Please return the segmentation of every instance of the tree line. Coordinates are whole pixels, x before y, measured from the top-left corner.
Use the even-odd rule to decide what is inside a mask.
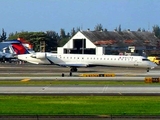
[[[70,33],[66,33],[64,29],[60,29],[60,34],[54,31],[38,32],[32,32],[24,31],[12,33],[9,33],[8,37],[7,39],[7,34],[4,29],[2,29],[2,33],[0,35],[0,42],[7,40],[11,40],[16,39],[20,37],[23,38],[28,41],[34,46],[33,49],[35,51],[40,51],[40,43],[41,41],[45,41],[45,50],[46,52],[55,51],[57,50],[57,47],[61,47],[62,46],[66,43],[67,43],[69,39],[75,35],[79,30],[80,32],[80,27],[76,28],[78,29],[73,28]],[[155,34],[156,37],[160,39],[160,27],[158,25],[154,25],[152,28],[154,29],[152,30]],[[107,31],[107,29],[105,28],[103,28],[102,24],[98,24],[94,27],[94,31]],[[116,30],[114,31],[121,32],[122,30],[121,25],[120,25],[114,29]],[[145,29],[138,28],[137,31],[140,31],[145,32]]]

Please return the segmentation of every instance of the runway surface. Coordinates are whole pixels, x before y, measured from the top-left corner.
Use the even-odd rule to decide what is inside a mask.
[[[65,67],[61,67],[54,65],[38,65],[26,63],[24,64],[8,63],[0,63],[0,73],[69,73],[70,69],[70,68]],[[78,68],[78,72],[76,73],[93,73],[102,72],[107,73],[105,72],[110,73],[146,73],[146,69],[140,68],[133,68],[117,67],[102,67],[96,66],[98,67],[82,68]],[[152,72],[156,72],[154,71],[160,70],[160,66],[159,66],[156,68],[149,71]]]
[[[11,81],[18,81],[26,79],[31,80],[37,80],[35,81],[44,80],[42,81],[49,80],[57,80],[61,81],[61,80],[65,81],[63,80],[68,81],[69,79],[69,81],[73,80],[71,81],[100,81],[98,80],[105,81],[144,81],[145,79],[145,77],[0,77],[0,81],[8,80]]]
[[[79,74],[86,73],[114,73],[118,76],[114,77],[69,77],[68,73],[69,68],[65,68],[52,65],[44,65],[24,64],[18,65],[20,64],[10,64],[6,63],[8,64],[0,64],[0,80],[21,80],[25,79],[34,80],[83,80],[105,80],[116,81],[144,81],[146,76],[147,77],[159,77],[160,66],[155,69],[149,71],[151,72],[146,72],[146,69],[132,68],[110,67],[104,67],[84,68],[80,68],[78,73],[73,73],[73,76],[78,76]],[[146,86],[137,87],[135,86],[123,86],[119,87],[115,86],[110,87],[108,86],[60,86],[53,87],[55,86],[47,86],[39,87],[35,86],[31,87],[17,86],[19,87],[13,86],[8,87],[6,86],[1,86],[0,89],[0,93],[3,94],[56,94],[68,94],[81,95],[86,94],[117,95],[136,95],[140,94],[149,95],[159,95],[160,93],[160,89],[159,84],[158,82],[158,86]],[[61,75],[61,73],[64,73],[68,75],[68,76],[64,77],[51,76],[53,75],[57,74]],[[35,74],[40,75],[37,77],[29,76],[34,74],[35,76]],[[10,76],[5,76],[9,74]],[[25,76],[22,75],[24,74]]]
[[[142,87],[131,87],[133,86],[127,87],[118,87],[100,86],[101,87],[93,86],[85,86],[87,87],[79,86],[75,86],[65,87],[66,86],[57,87],[59,86],[55,87],[46,86],[44,87],[16,87],[12,86],[14,87],[0,87],[0,94],[27,94],[42,95],[160,95],[160,87],[146,87],[140,86]]]

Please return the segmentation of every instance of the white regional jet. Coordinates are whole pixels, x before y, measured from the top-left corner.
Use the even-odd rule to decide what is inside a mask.
[[[60,66],[66,67],[70,67],[71,68],[70,71],[72,72],[76,72],[78,67],[85,67],[102,66],[110,66],[129,67],[133,67],[146,68],[148,72],[150,68],[151,69],[152,69],[157,66],[156,64],[150,61],[145,57],[141,56],[130,56],[112,55],[98,55],[80,54],[58,54],[46,52],[34,52],[36,53],[28,54],[24,54],[18,55],[18,59],[32,63],[37,64],[54,64]]]

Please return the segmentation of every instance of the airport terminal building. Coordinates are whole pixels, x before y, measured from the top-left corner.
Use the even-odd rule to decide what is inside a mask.
[[[124,54],[128,53],[133,54],[137,54],[142,55],[144,51],[152,50],[156,50],[159,49],[160,45],[160,39],[159,39],[155,36],[153,32],[149,32],[133,31],[127,30],[129,31],[120,31],[122,32],[114,31],[92,31],[89,30],[85,31],[80,31],[75,34],[63,47],[58,47],[57,52],[60,54],[93,54],[97,55],[114,54]]]

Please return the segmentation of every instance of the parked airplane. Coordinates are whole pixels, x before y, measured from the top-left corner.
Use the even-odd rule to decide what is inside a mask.
[[[20,54],[24,54],[29,53],[24,47],[20,41],[16,40],[7,40],[5,41],[0,43],[0,61],[3,62],[12,62],[12,61],[17,59],[17,55]]]
[[[60,66],[66,67],[70,67],[71,68],[70,71],[72,72],[76,72],[78,67],[86,67],[103,66],[110,66],[129,67],[135,67],[146,68],[147,70],[148,71],[153,68],[157,66],[156,64],[150,61],[145,57],[141,56],[129,56],[111,55],[98,55],[80,54],[58,54],[46,52],[35,52],[37,53],[29,54],[24,54],[18,55],[18,59],[22,60],[35,64],[54,64]]]

